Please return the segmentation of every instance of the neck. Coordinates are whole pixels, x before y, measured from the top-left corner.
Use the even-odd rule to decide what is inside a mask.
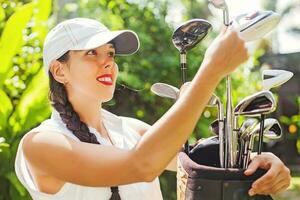
[[[101,112],[102,103],[99,101],[97,101],[86,98],[79,97],[72,95],[73,96],[69,96],[69,100],[71,103],[74,109],[78,114],[81,120],[82,121],[87,124],[87,126],[91,127],[96,129],[97,131],[102,132],[102,131],[104,127],[103,126]]]

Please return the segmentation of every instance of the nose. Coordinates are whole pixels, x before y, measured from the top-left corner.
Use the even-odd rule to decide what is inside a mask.
[[[106,56],[104,60],[103,61],[102,66],[104,66],[104,68],[110,68],[114,66],[115,64],[114,59],[112,57]]]

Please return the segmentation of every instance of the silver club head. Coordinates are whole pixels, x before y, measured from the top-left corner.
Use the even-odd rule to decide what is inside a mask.
[[[263,88],[265,90],[269,90],[272,88],[277,87],[283,84],[289,80],[293,77],[293,73],[289,71],[283,70],[265,70],[262,72]]]
[[[219,97],[218,97],[214,94],[213,93],[210,99],[207,104],[208,108],[210,105],[212,107],[217,106],[219,101],[220,101]]]
[[[209,4],[210,2],[214,7],[218,9],[222,9],[223,11],[223,21],[224,25],[228,26],[229,24],[229,14],[228,7],[225,0],[209,0]]]
[[[276,119],[272,118],[267,118],[269,119],[265,119],[264,123],[263,134],[263,141],[266,142],[273,141],[281,139],[282,135],[282,131],[281,127],[279,123]],[[260,131],[260,124],[259,122],[251,133],[250,133],[245,137],[244,137],[242,141],[243,145],[242,150],[243,154],[242,159],[243,167],[245,170],[248,166],[248,164],[250,159],[250,155],[253,149],[255,137],[256,139],[259,135]]]
[[[211,30],[212,26],[208,21],[201,19],[193,19],[181,24],[178,28],[177,27],[173,33],[172,37],[172,41],[175,47],[181,52],[183,52],[191,49],[204,39],[208,32]]]
[[[238,134],[239,138],[243,139],[243,138],[254,130],[259,122],[257,119],[253,118],[248,118],[248,119],[244,121],[242,125],[239,129]]]
[[[254,94],[245,98],[241,101],[239,103],[235,108],[234,110],[234,114],[237,115],[256,116],[260,115],[261,114],[268,114],[276,110],[276,104],[275,99],[273,95],[270,91],[261,91]]]
[[[231,23],[233,27],[238,33],[240,37],[241,38],[245,41],[247,42],[252,41],[259,39],[260,39],[275,28],[276,28],[278,24],[280,21],[281,17],[279,14],[272,11],[257,11],[249,13],[245,13],[235,17]]]
[[[226,3],[225,0],[209,0],[209,4],[210,3],[215,7],[219,9],[224,9],[226,7]]]
[[[264,122],[264,133],[263,138],[264,136],[264,141],[267,142],[270,140],[277,140],[281,138],[282,136],[282,130],[281,126],[278,121],[277,119],[271,118],[266,118]],[[259,136],[260,124],[261,123],[257,124],[255,128],[251,134],[255,137]]]
[[[162,97],[170,98],[176,100],[178,99],[180,90],[177,88],[168,84],[164,83],[156,83],[151,86],[151,91],[155,94]]]

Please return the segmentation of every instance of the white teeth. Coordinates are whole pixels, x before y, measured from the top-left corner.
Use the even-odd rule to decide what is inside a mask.
[[[102,78],[97,79],[100,81],[111,82],[112,82],[112,79],[109,77],[104,77]]]

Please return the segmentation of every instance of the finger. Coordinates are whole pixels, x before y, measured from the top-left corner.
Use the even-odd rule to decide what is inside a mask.
[[[273,192],[272,192],[269,194],[275,195],[286,190],[289,186],[291,184],[287,183],[283,183],[278,185],[274,188]]]
[[[272,194],[276,194],[281,191],[282,191],[288,187],[289,183],[289,182],[283,179],[282,179],[280,180],[279,180],[275,183],[274,184],[266,185],[266,187],[261,187],[257,189],[255,189],[253,188],[255,194],[268,194],[268,195]]]
[[[270,168],[267,172],[267,173],[262,176],[262,177],[255,181],[252,185],[253,188],[258,188],[264,185],[265,184],[266,184],[275,180],[279,174],[278,175],[278,170],[275,166],[274,168]]]
[[[251,175],[259,168],[260,162],[258,157],[255,157],[249,165],[245,172],[243,173],[248,176]]]
[[[251,188],[252,189],[258,194],[267,193],[269,194],[273,192],[274,188],[275,188],[279,185],[282,185],[287,183],[286,179],[284,178],[275,178],[271,180],[270,180],[260,184],[261,185],[256,185]],[[280,177],[279,175],[278,177]]]

